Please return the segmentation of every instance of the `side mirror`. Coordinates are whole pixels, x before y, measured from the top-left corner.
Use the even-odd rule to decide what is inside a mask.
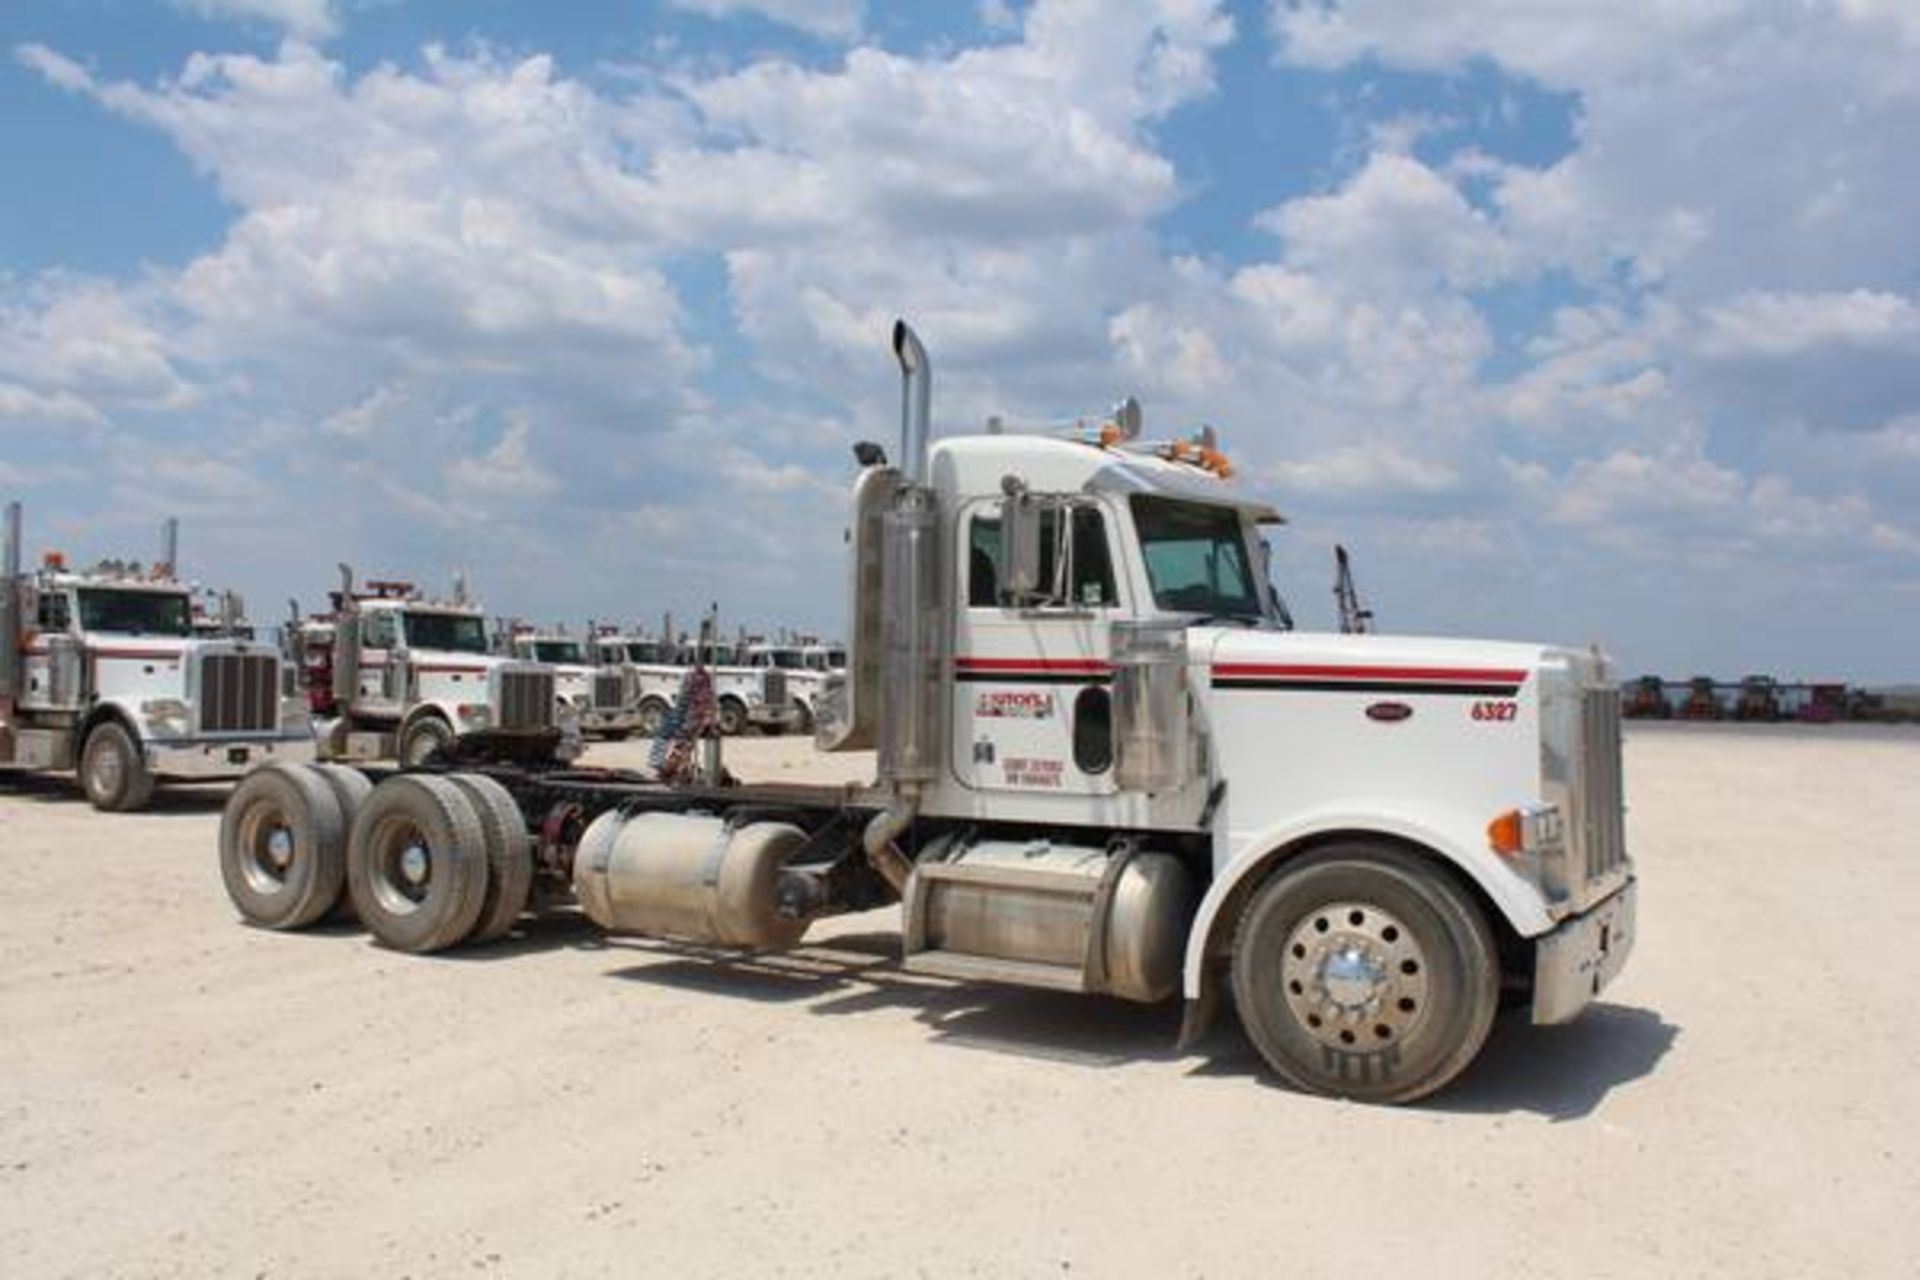
[[[1025,600],[1039,593],[1042,561],[1042,503],[1022,486],[1016,487],[1010,483],[1003,486],[1007,492],[1000,506],[1001,566],[1000,592],[1003,598]]]

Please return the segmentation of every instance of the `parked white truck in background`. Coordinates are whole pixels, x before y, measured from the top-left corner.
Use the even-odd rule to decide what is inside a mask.
[[[844,669],[844,651],[815,643],[794,641],[773,643],[764,642],[747,645],[746,664],[758,670],[780,670],[794,718],[794,727],[804,733],[812,732],[820,705],[832,675]]]
[[[618,668],[624,678],[624,695],[633,710],[636,731],[649,739],[659,734],[685,680],[685,670],[674,661],[678,648],[640,631],[596,625],[590,627],[589,650],[594,661],[604,667]]]
[[[508,655],[519,661],[544,666],[554,673],[557,694],[565,713],[575,717],[582,733],[624,739],[641,726],[637,698],[629,696],[629,684],[618,663],[600,662],[594,646],[561,630],[543,631],[514,624],[503,646]]]
[[[771,734],[783,733],[799,724],[799,714],[789,695],[787,672],[779,667],[754,666],[749,657],[746,644],[717,641],[702,645],[690,640],[681,644],[674,659],[681,669],[703,664],[710,672],[716,697],[721,731],[724,736],[737,736],[752,727]]]
[[[460,734],[483,732],[537,733],[561,728],[553,670],[490,653],[484,611],[458,587],[450,600],[428,600],[410,582],[368,581],[363,592],[355,587],[351,570],[342,565],[343,588],[333,594],[332,653],[324,669],[331,695],[320,700],[322,753],[335,760],[397,759],[404,764],[418,764]],[[304,666],[310,680],[320,674],[317,666]]]
[[[874,787],[728,786],[710,761],[703,784],[678,786],[623,771],[530,767],[401,773],[346,806],[299,769],[260,771],[234,795],[223,821],[221,859],[237,907],[258,924],[296,928],[346,891],[373,935],[393,948],[425,952],[508,929],[532,874],[569,882],[588,916],[605,929],[764,952],[797,946],[813,919],[900,902],[904,967],[916,973],[1154,1001],[1184,995],[1186,1044],[1204,1028],[1223,989],[1273,1072],[1294,1087],[1370,1101],[1411,1101],[1447,1085],[1478,1055],[1504,998],[1542,1024],[1573,1019],[1623,966],[1635,937],[1635,880],[1623,837],[1618,692],[1597,656],[1539,644],[1293,632],[1262,570],[1273,508],[1239,488],[1209,438],[1143,441],[1135,412],[1075,439],[970,435],[929,442],[929,366],[923,347],[903,323],[894,332],[906,401],[897,466],[867,443],[853,490],[849,666],[817,718],[825,750],[878,749]],[[305,832],[286,895],[264,898],[244,886],[277,832]]]
[[[53,552],[37,572],[24,572],[20,505],[6,506],[0,565],[0,769],[76,770],[87,798],[100,810],[123,811],[144,807],[158,781],[228,780],[265,761],[311,760],[314,740],[303,703],[282,696],[282,665],[275,647],[228,634],[197,635],[190,588],[176,579],[173,564],[177,546],[174,521],[166,524],[162,558],[149,567],[111,561],[80,571]]]

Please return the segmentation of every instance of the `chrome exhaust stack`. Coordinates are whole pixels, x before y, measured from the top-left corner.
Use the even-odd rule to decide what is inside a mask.
[[[161,524],[160,554],[156,576],[163,575],[168,578],[175,578],[179,577],[178,548],[179,521],[177,517],[167,517]]]
[[[23,620],[19,615],[22,604],[22,508],[18,501],[7,503],[0,529],[0,703],[6,703],[9,710],[19,684],[21,664],[18,648]]]
[[[863,842],[869,860],[896,889],[902,888],[911,864],[894,841],[912,826],[924,787],[938,778],[945,737],[947,692],[944,667],[948,614],[941,588],[938,502],[928,483],[931,365],[925,347],[903,320],[895,325],[892,344],[902,373],[901,486],[882,519],[881,596],[881,649],[879,775],[893,789],[893,803],[870,823]]]
[[[341,580],[335,618],[334,653],[332,668],[332,692],[334,700],[343,711],[359,698],[360,674],[359,614],[354,600],[354,575],[350,566],[342,562],[339,566]]]

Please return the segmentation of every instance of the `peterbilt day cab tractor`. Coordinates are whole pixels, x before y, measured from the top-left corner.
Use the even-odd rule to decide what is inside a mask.
[[[603,667],[615,667],[624,675],[626,700],[634,708],[635,728],[643,737],[656,737],[664,726],[685,679],[685,671],[672,660],[678,648],[643,633],[593,627],[589,642],[594,660]]]
[[[23,573],[20,505],[6,507],[0,565],[0,769],[43,771],[76,770],[85,795],[101,811],[127,811],[144,807],[158,782],[228,780],[263,762],[311,760],[314,741],[306,709],[298,699],[282,698],[282,664],[275,647],[225,632],[203,635],[194,628],[193,591],[173,574],[174,524],[169,520],[161,560],[148,568],[113,560],[81,571],[53,552],[36,573]]]
[[[629,684],[619,663],[600,662],[588,643],[561,630],[545,631],[516,626],[509,633],[502,649],[515,660],[545,667],[554,673],[556,693],[566,714],[576,717],[581,732],[621,740],[640,727],[637,699],[630,695]]]
[[[394,760],[417,766],[460,734],[501,733],[540,736],[562,728],[553,672],[542,665],[514,660],[489,652],[484,610],[457,587],[451,600],[430,600],[409,582],[371,581],[356,589],[352,570],[342,564],[342,587],[333,596],[331,660],[323,666],[331,686],[317,708],[326,719],[318,726],[322,757],[340,761]],[[302,667],[310,676],[322,668]]]
[[[737,736],[751,727],[767,733],[781,734],[799,723],[799,714],[788,693],[788,673],[780,667],[753,665],[744,645],[715,640],[703,642],[689,640],[681,644],[672,658],[682,671],[698,666],[706,668],[712,681],[717,703],[720,732],[725,736]]]
[[[766,672],[778,671],[792,712],[794,727],[803,732],[811,733],[827,688],[831,669],[824,663],[828,653],[824,648],[780,643],[756,643],[748,646],[745,653],[747,666]]]
[[[509,929],[534,876],[569,884],[586,915],[604,929],[755,952],[795,947],[816,919],[898,902],[903,967],[918,974],[1150,1001],[1185,999],[1184,1043],[1203,1032],[1223,993],[1273,1072],[1297,1088],[1385,1103],[1417,1099],[1445,1086],[1475,1059],[1503,1002],[1541,1024],[1573,1019],[1623,967],[1635,937],[1636,884],[1623,833],[1619,693],[1596,655],[1538,644],[1292,631],[1258,567],[1275,510],[1230,481],[1218,452],[1186,440],[1148,441],[1122,423],[1068,439],[990,434],[929,440],[930,363],[904,323],[893,335],[905,389],[898,461],[863,443],[852,498],[848,667],[820,712],[816,743],[829,752],[877,748],[877,778],[869,788],[718,784],[720,769],[680,786],[635,773],[488,762],[481,752],[339,790],[307,769],[264,770],[225,810],[220,855],[230,893],[246,919],[283,929],[320,918],[344,890],[375,938],[397,949],[427,952]]]

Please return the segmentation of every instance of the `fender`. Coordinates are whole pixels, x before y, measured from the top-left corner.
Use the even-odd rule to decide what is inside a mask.
[[[1214,933],[1223,923],[1219,916],[1238,888],[1257,880],[1302,842],[1330,834],[1383,835],[1423,847],[1462,872],[1485,893],[1520,937],[1531,937],[1546,932],[1554,925],[1537,890],[1488,851],[1465,848],[1456,840],[1417,820],[1377,811],[1311,813],[1265,829],[1243,842],[1227,868],[1210,884],[1193,919],[1184,960],[1183,994],[1189,1001],[1201,999],[1208,954],[1214,950]]]
[[[96,728],[107,721],[117,721],[132,737],[135,747],[143,750],[151,740],[139,716],[121,700],[97,700],[81,719],[74,740],[76,753]]]
[[[418,704],[403,717],[396,728],[396,739],[404,734],[416,723],[423,719],[440,719],[452,732],[459,733],[459,720],[455,713],[454,705],[432,701]]]

